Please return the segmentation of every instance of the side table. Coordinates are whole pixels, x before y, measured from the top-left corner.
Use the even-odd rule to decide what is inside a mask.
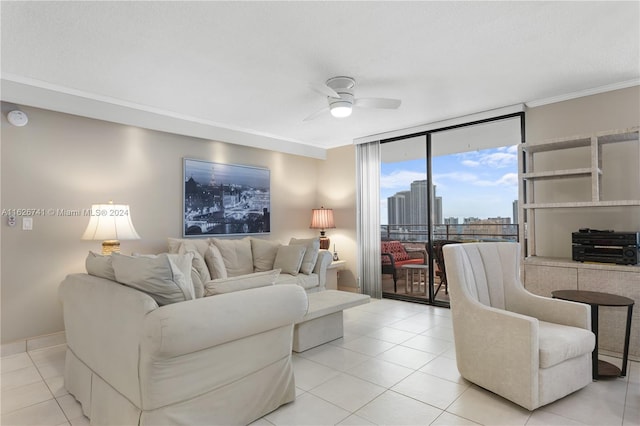
[[[597,379],[601,377],[607,377],[626,376],[633,306],[635,302],[631,299],[626,297],[607,293],[577,290],[558,290],[551,293],[554,298],[589,304],[591,307],[591,314],[592,330],[595,335],[595,346],[592,356],[592,373],[593,379]],[[599,306],[622,307],[627,306],[627,316],[625,338],[622,365],[621,369],[607,362],[598,360],[598,312]]]
[[[427,296],[428,276],[429,265],[412,264],[402,265],[401,269],[405,270],[405,294],[413,293],[413,288],[415,281],[416,283],[415,276],[417,274],[418,293],[420,293],[420,286],[422,282],[424,282],[425,290],[424,295]]]
[[[327,266],[326,287],[327,290],[338,290],[338,279],[339,271],[346,267],[346,261],[342,260],[334,261]]]

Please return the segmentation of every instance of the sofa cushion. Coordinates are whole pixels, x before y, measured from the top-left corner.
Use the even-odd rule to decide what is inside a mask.
[[[205,296],[210,296],[255,288],[262,287],[274,284],[281,270],[276,269],[271,271],[258,272],[239,276],[231,277],[224,279],[217,279],[209,281],[205,283]]]
[[[306,249],[305,245],[283,245],[279,247],[274,263],[274,268],[281,269],[282,274],[298,275],[304,256]]]
[[[281,274],[277,278],[275,282],[276,285],[283,284],[294,284],[299,286],[303,288],[308,291],[312,289],[319,289],[319,278],[318,274],[314,273],[308,275],[302,274],[298,274],[294,276],[289,274]]]
[[[210,274],[210,279],[226,278],[228,277],[225,265],[221,254],[219,249],[214,244],[210,244],[208,248],[205,253],[205,261],[209,270]]]
[[[278,250],[281,244],[277,242],[256,238],[251,238],[251,246],[253,258],[253,266],[255,272],[259,272],[272,270]]]
[[[178,254],[184,254],[189,253],[193,254],[192,267],[192,273],[191,273],[195,296],[197,298],[203,297],[204,291],[203,283],[207,281],[211,280],[210,272],[203,256],[193,242],[189,241],[185,241],[179,246]]]
[[[181,245],[186,242],[187,242],[195,246],[200,254],[201,254],[203,257],[210,243],[208,238],[187,238],[183,239],[177,238],[168,238],[168,253],[173,254],[177,254]]]
[[[86,269],[88,274],[99,277],[115,281],[115,276],[112,263],[112,259],[111,255],[103,255],[99,254],[89,251],[88,255],[85,262]]]
[[[220,251],[226,270],[228,278],[229,277],[253,273],[253,261],[251,247],[251,239],[247,237],[242,239],[227,239],[211,238],[210,240]]]
[[[587,353],[591,353],[595,344],[595,335],[590,331],[585,329],[557,324],[543,321],[539,321],[539,362],[540,368],[548,368],[567,360]]]
[[[193,299],[195,298],[193,285],[191,279],[192,260],[193,254],[189,253],[184,255],[172,254],[166,254],[138,256],[128,256],[117,253],[112,253],[112,260],[116,281],[123,284],[149,294],[160,305],[164,305]]]
[[[320,248],[320,243],[319,238],[299,239],[291,238],[289,245],[304,245],[306,249],[302,262],[300,269],[300,272],[304,274],[309,275],[313,270],[317,261],[318,255]]]

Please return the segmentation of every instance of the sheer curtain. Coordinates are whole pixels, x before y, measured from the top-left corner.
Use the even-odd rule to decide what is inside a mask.
[[[380,145],[379,141],[356,145],[357,187],[356,193],[357,201],[357,221],[358,271],[362,292],[378,299],[382,297],[380,245]]]

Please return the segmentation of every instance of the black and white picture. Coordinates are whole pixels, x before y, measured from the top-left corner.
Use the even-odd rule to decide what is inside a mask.
[[[270,170],[263,168],[225,164],[189,159],[184,159],[184,213],[183,236],[220,235],[270,233]]]

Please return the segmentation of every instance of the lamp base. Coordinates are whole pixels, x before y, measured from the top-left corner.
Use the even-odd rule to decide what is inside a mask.
[[[320,249],[328,250],[330,245],[330,240],[328,237],[324,236],[320,236],[319,241],[320,239]]]
[[[117,240],[105,240],[102,244],[102,255],[109,255],[112,253],[119,253],[120,251],[120,242]]]

